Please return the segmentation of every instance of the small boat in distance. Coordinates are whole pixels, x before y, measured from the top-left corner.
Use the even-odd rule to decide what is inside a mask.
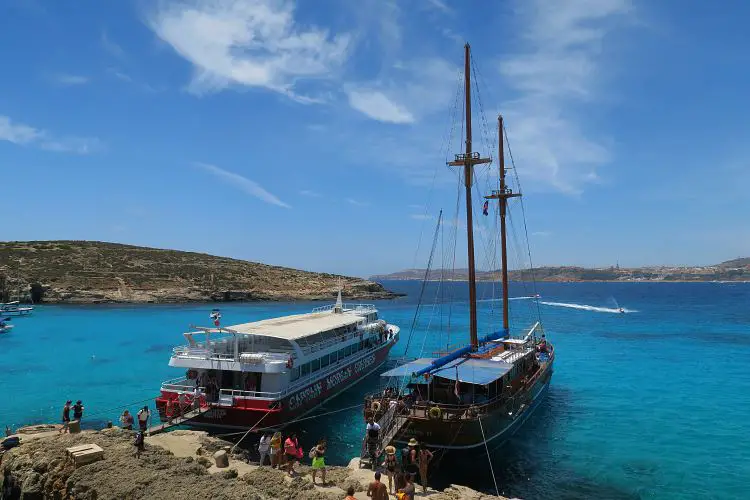
[[[156,404],[161,421],[167,422],[184,410],[201,407],[205,409],[181,424],[201,428],[229,428],[233,429],[280,428],[319,407],[380,368],[399,338],[399,327],[379,319],[376,306],[363,304],[353,305],[343,304],[340,290],[336,304],[315,308],[312,312],[273,318],[225,327],[220,326],[221,314],[216,308],[209,315],[215,326],[208,328],[196,328],[184,335],[189,344],[174,348],[168,365],[186,370],[184,376],[163,383]],[[196,336],[204,336],[205,340],[198,342]]]
[[[465,193],[469,308],[468,342],[459,347],[449,348],[398,366],[382,374],[387,388],[365,398],[365,416],[374,418],[380,425],[379,444],[369,443],[367,453],[363,443],[363,457],[368,453],[375,458],[390,442],[407,443],[414,439],[430,448],[458,450],[501,444],[517,430],[540,404],[550,385],[555,357],[553,346],[547,341],[537,309],[533,312],[537,319],[530,328],[511,329],[509,314],[508,264],[506,244],[506,218],[509,200],[521,196],[520,189],[516,193],[507,185],[504,155],[504,133],[503,116],[498,116],[498,150],[496,170],[500,178],[489,181],[498,187],[485,197],[483,212],[488,215],[488,201],[497,199],[502,288],[502,329],[487,325],[482,336],[478,334],[476,274],[474,249],[472,187],[484,184],[474,180],[474,166],[495,163],[489,158],[484,158],[472,148],[471,85],[471,49],[466,43],[464,76],[465,120],[460,130],[465,130],[465,153],[459,154],[448,165],[460,168],[459,187],[463,185]],[[436,239],[440,228],[442,212],[436,230]]]
[[[0,318],[0,334],[5,333],[9,333],[11,329],[13,329],[14,325],[7,323],[11,320],[10,316],[5,318]]]
[[[31,306],[21,305],[19,301],[14,301],[6,303],[0,303],[0,316],[20,316],[27,315],[31,314],[34,308]]]

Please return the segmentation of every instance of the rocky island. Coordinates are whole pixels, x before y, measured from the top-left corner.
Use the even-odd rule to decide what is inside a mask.
[[[571,266],[542,266],[529,271],[511,270],[509,274],[510,281],[523,281],[568,282],[635,281],[665,282],[750,281],[750,258],[738,258],[714,265],[689,267],[669,266],[661,266],[630,268],[615,266],[603,268],[587,268]],[[423,280],[426,269],[408,269],[390,274],[371,276],[372,280]],[[444,279],[450,281],[464,281],[468,279],[468,270],[464,269],[447,270],[435,269],[430,271],[428,280],[437,280]],[[500,279],[500,270],[477,271],[477,281],[496,281]]]
[[[231,301],[330,300],[335,298],[341,281],[344,299],[368,300],[393,298],[397,296],[377,283],[363,279],[324,273],[310,272],[200,253],[158,249],[121,244],[92,241],[30,241],[26,242],[0,242],[0,302],[17,299],[48,303],[166,303],[216,301]]]

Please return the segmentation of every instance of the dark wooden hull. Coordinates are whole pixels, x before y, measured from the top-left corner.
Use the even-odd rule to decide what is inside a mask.
[[[495,446],[502,444],[518,430],[543,400],[549,387],[553,370],[551,361],[532,387],[528,390],[524,399],[526,406],[512,415],[508,415],[507,411],[499,409],[481,415],[481,424],[479,419],[459,420],[452,421],[423,419],[410,417],[394,439],[398,443],[404,444],[413,438],[431,448],[453,449],[458,450],[484,446],[485,441]]]

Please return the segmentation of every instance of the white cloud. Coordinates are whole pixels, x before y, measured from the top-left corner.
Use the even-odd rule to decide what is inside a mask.
[[[597,181],[596,169],[611,160],[611,153],[605,141],[590,138],[573,116],[576,107],[594,100],[597,94],[601,70],[602,41],[616,23],[624,18],[631,10],[630,0],[561,0],[552,9],[542,0],[518,1],[518,12],[524,26],[523,49],[502,61],[500,69],[510,86],[519,92],[518,98],[505,104],[506,125],[515,156],[523,159],[523,164],[530,167],[524,171],[534,180],[547,183],[564,192],[575,194],[581,191],[584,184]]]
[[[304,196],[315,198],[323,197],[322,196],[322,195],[314,191],[308,190],[302,190],[298,193]]]
[[[286,208],[292,208],[274,195],[267,191],[254,181],[235,173],[225,170],[213,165],[201,163],[196,163],[195,165],[250,195],[267,203]]]
[[[345,201],[350,204],[354,206],[362,207],[369,206],[369,203],[350,198],[347,198]]]
[[[31,146],[51,151],[77,153],[78,154],[88,154],[100,149],[102,145],[101,141],[96,138],[68,137],[57,137],[44,130],[35,128],[24,124],[15,123],[7,116],[0,115],[0,140],[7,141],[18,145]]]
[[[543,237],[547,237],[552,235],[552,232],[550,231],[535,231],[531,233],[532,236]]]
[[[53,77],[54,81],[62,85],[81,85],[89,83],[90,79],[86,76],[65,74],[58,74]]]
[[[149,24],[158,37],[168,44],[181,56],[194,66],[194,74],[188,90],[198,94],[221,90],[232,84],[270,89],[303,102],[308,102],[312,99],[295,93],[295,81],[304,78],[330,78],[346,59],[350,38],[347,34],[331,36],[326,30],[309,25],[299,26],[294,18],[294,3],[286,0],[175,0],[161,3],[149,19]]]
[[[116,57],[120,59],[126,58],[126,53],[122,47],[110,39],[107,34],[106,31],[102,31],[101,40],[101,44],[104,50]]]
[[[436,9],[444,13],[452,13],[452,11],[450,7],[442,0],[427,0],[430,5]]]
[[[410,217],[411,218],[415,220],[432,220],[435,218],[431,215],[425,214],[411,214]]]
[[[356,110],[375,120],[392,123],[401,124],[414,122],[414,117],[409,111],[400,105],[392,101],[381,92],[369,90],[351,90],[347,91],[349,104]]]

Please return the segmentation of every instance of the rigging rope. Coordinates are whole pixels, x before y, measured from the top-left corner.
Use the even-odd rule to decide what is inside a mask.
[[[490,454],[488,447],[486,438],[481,420],[481,416],[478,416],[478,421],[480,425],[480,429],[482,434],[487,456],[490,469],[497,496],[500,497],[500,494],[496,478],[494,471]]]

